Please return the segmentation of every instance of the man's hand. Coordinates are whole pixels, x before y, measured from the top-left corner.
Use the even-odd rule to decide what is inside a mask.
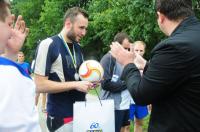
[[[135,57],[134,53],[130,52],[126,50],[117,42],[113,42],[110,46],[111,50],[110,52],[113,57],[117,59],[116,60],[124,66],[130,63],[133,63],[135,58]]]
[[[95,89],[99,87],[100,85],[100,81],[98,82],[92,82],[93,84],[92,89]]]
[[[142,56],[137,53],[134,53],[135,55],[134,63],[139,70],[144,70],[145,64],[146,66],[146,61]]]
[[[89,90],[93,88],[93,83],[86,81],[77,81],[76,83],[77,87],[76,85],[76,90],[87,93]]]
[[[7,47],[7,51],[14,53],[12,54],[17,54],[18,52],[21,48],[22,47],[26,37],[28,35],[29,29],[27,28],[26,27],[25,23],[21,15],[19,15],[16,22],[14,26],[11,30],[12,30],[12,34],[10,39],[8,40]],[[14,17],[11,18],[14,19]]]

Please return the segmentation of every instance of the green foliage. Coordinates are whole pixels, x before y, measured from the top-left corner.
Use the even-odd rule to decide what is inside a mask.
[[[82,40],[81,44],[87,54],[95,56],[98,59],[109,50],[109,46],[111,43],[115,34],[122,31],[128,33],[134,41],[138,40],[142,40],[147,43],[147,52],[146,57],[148,57],[151,49],[162,39],[164,38],[164,34],[158,29],[155,13],[154,4],[155,0],[90,0],[12,0],[12,9],[13,13],[17,15],[22,14],[26,22],[26,24],[30,29],[30,33],[24,46],[23,50],[30,61],[33,57],[34,51],[36,47],[36,42],[45,38],[52,35],[59,33],[62,27],[63,23],[63,16],[66,10],[70,7],[76,6],[80,6],[86,9],[90,16],[90,21],[86,37]],[[197,0],[193,0],[193,6],[197,17],[200,18],[200,2]]]
[[[43,12],[41,12],[41,16],[39,20],[39,24],[42,25],[42,29],[46,35],[47,36],[51,36],[57,34],[61,29],[63,24],[62,19],[62,18],[64,14],[63,9],[62,11],[63,7],[64,1],[51,0],[52,1],[46,0],[45,1],[45,2],[42,8]]]
[[[193,0],[193,5],[196,16],[200,19],[200,1],[198,0]]]
[[[93,33],[93,41],[89,41],[92,42],[96,40],[96,39],[100,40],[103,44],[102,45],[101,52],[106,52],[109,50],[109,46],[112,41],[114,36],[117,32],[122,32],[120,31],[126,32],[131,36],[134,41],[137,40],[142,40],[146,42],[148,46],[147,46],[150,50],[157,43],[159,39],[163,37],[158,29],[154,10],[154,5],[153,1],[139,0],[107,0],[101,1],[93,0],[90,4],[88,11],[89,11],[91,21],[90,23],[93,31],[88,31]],[[90,43],[87,44],[90,45]]]
[[[26,57],[30,62],[33,56],[36,42],[40,36],[41,35],[37,33],[40,32],[40,28],[37,27],[39,27],[38,22],[37,22],[40,16],[40,12],[42,11],[42,6],[44,2],[43,0],[33,0],[35,1],[29,0],[13,0],[12,6],[12,10],[13,12],[16,16],[21,15],[22,15],[25,20],[27,27],[29,27],[30,32],[24,45],[22,50],[23,50],[26,55]]]

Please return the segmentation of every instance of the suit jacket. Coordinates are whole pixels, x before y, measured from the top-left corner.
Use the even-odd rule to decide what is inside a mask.
[[[129,64],[125,66],[122,76],[122,78],[126,83],[129,90],[134,100],[138,104],[143,105],[152,104],[152,111],[148,130],[151,132],[195,132],[200,131],[200,22],[194,15],[185,19],[175,30],[170,37],[163,41],[158,44],[152,51],[150,60],[148,64],[145,68],[143,77],[141,77],[138,70],[134,64]]]

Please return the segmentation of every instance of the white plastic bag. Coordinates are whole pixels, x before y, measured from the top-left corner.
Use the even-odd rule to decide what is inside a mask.
[[[115,132],[115,128],[114,111],[114,101],[112,100],[101,100],[101,104],[99,101],[84,102],[86,101],[79,102],[75,102],[73,106],[74,108],[73,131],[74,132],[94,132],[92,131],[99,132]]]

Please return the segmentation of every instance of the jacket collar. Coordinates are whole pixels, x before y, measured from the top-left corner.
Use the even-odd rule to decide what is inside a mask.
[[[196,17],[192,15],[193,16],[190,16],[184,19],[175,29],[170,36],[171,37],[175,35],[176,34],[177,34],[181,32],[187,27],[191,25],[194,25],[199,22],[197,18]]]

